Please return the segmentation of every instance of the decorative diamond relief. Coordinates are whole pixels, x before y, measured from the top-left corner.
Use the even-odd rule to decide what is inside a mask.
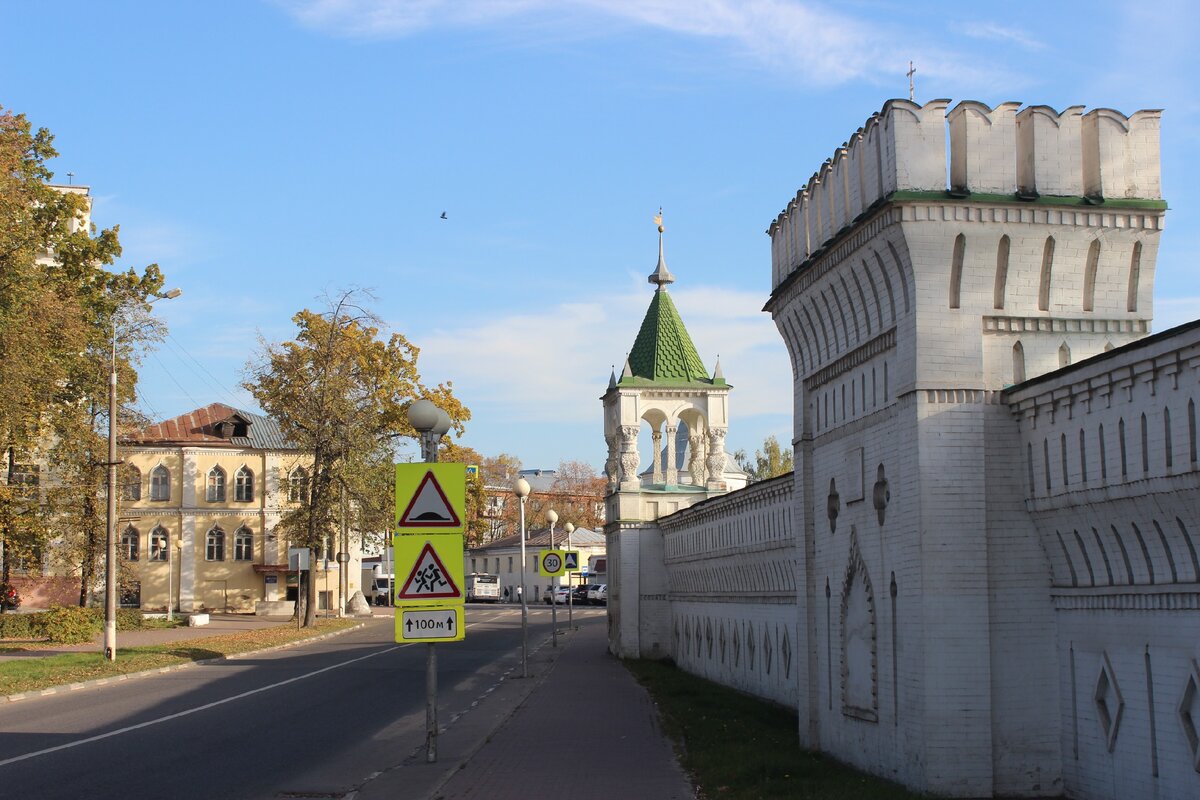
[[[740,627],[735,622],[733,630],[733,662],[735,667],[740,666],[740,651],[741,647],[740,632]]]
[[[783,663],[785,671],[785,678],[790,678],[790,667],[792,655],[791,650],[790,635],[785,629],[781,646],[781,659]]]
[[[763,642],[763,660],[766,673],[770,675],[773,659],[773,650],[770,635],[768,630],[764,629]]]
[[[725,663],[726,655],[726,630],[723,620],[719,626],[719,646],[721,663]]]
[[[713,654],[713,632],[711,623],[711,619],[706,619],[705,624],[705,641],[707,649],[707,656],[711,661]]]
[[[1114,748],[1124,708],[1124,702],[1113,669],[1106,653],[1103,652],[1101,668],[1093,696],[1099,719],[1107,740],[1107,748],[1111,753]]]
[[[1200,773],[1200,730],[1196,727],[1200,720],[1200,666],[1193,658],[1191,662],[1190,669],[1182,697],[1178,706],[1178,714],[1193,760],[1193,768]]]
[[[751,671],[755,669],[755,664],[756,644],[753,627],[752,623],[748,629],[746,640],[748,663],[748,667]]]

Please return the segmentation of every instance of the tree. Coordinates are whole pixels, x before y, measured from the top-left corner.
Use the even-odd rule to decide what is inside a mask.
[[[740,468],[748,474],[751,483],[758,482],[793,471],[794,467],[793,452],[791,448],[782,448],[773,434],[765,439],[763,449],[755,452],[753,462],[748,458],[744,450],[738,450],[734,457]]]
[[[113,272],[106,269],[121,253],[117,227],[101,231],[86,223],[90,200],[79,190],[53,186],[47,161],[57,155],[47,129],[34,130],[27,119],[0,108],[0,371],[4,375],[5,391],[0,394],[0,446],[6,450],[5,468],[10,485],[19,464],[54,462],[53,485],[0,491],[0,539],[8,556],[32,558],[56,531],[93,531],[98,523],[106,455],[99,432],[108,414],[105,399],[113,330],[122,313],[148,321],[148,300],[162,288],[162,276],[155,264],[138,271]],[[134,345],[158,332],[152,324],[125,338],[116,354],[123,403],[135,396]],[[81,597],[86,595],[90,572],[84,567]],[[11,559],[5,557],[3,579],[7,580]],[[95,562],[98,550],[92,546],[86,559]],[[60,517],[64,508],[75,515],[75,520]]]
[[[532,491],[525,506],[527,529],[549,527],[544,513],[552,508],[558,513],[560,526],[570,520],[577,527],[600,531],[603,526],[603,502],[606,484],[603,478],[597,477],[590,464],[581,461],[563,460],[559,464],[550,487],[547,491]],[[488,481],[488,487],[497,487],[503,506],[489,509],[489,516],[492,526],[491,540],[511,535],[519,530],[519,503],[510,492],[519,472],[519,468],[510,473],[511,480],[496,482]]]
[[[266,413],[275,418],[289,441],[312,458],[307,494],[298,507],[283,515],[278,528],[294,545],[316,549],[325,541],[336,541],[344,498],[358,506],[363,519],[390,526],[395,504],[392,491],[385,491],[395,436],[416,437],[407,419],[407,405],[417,398],[429,399],[449,414],[455,431],[460,434],[471,413],[454,397],[450,383],[429,388],[422,384],[417,367],[419,349],[398,332],[382,340],[379,319],[361,305],[361,293],[347,292],[332,300],[323,314],[306,309],[292,317],[298,329],[295,339],[281,344],[261,343],[261,354],[247,365],[245,385]],[[304,625],[315,624],[317,586],[309,581]]]
[[[489,527],[489,522],[485,514],[487,497],[482,472],[478,469],[467,476],[465,502],[465,542],[467,547],[474,547],[484,543]],[[459,463],[479,467],[483,459],[477,451],[464,445],[443,441],[439,450],[438,461]]]

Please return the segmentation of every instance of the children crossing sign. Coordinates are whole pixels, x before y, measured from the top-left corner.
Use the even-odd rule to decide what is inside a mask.
[[[397,582],[394,603],[399,606],[436,604],[440,605],[464,603],[463,548],[463,536],[456,534],[421,536],[393,536],[398,577],[405,576]]]
[[[442,464],[414,463],[395,465],[395,505],[396,513],[395,528],[397,533],[416,534],[431,532],[464,533],[466,465],[452,463]]]

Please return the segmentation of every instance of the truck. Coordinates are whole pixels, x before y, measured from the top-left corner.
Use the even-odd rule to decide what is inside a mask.
[[[465,578],[466,585],[465,594],[467,602],[498,602],[500,595],[498,576],[481,573],[472,573]]]

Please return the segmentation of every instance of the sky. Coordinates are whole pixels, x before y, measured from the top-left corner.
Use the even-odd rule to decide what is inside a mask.
[[[1200,317],[1200,286],[1192,267],[1200,242],[1200,96],[1195,87],[1200,13],[1187,2],[1102,2],[1010,3],[754,0],[279,0],[272,2],[8,2],[0,3],[0,104],[56,134],[55,180],[91,186],[94,223],[120,227],[123,269],[157,263],[182,297],[155,305],[171,334],[141,365],[140,408],[157,421],[215,402],[256,409],[240,382],[260,343],[293,337],[292,315],[349,289],[370,290],[375,313],[421,348],[418,366],[426,383],[450,382],[473,416],[461,441],[487,455],[513,453],[529,468],[553,468],[562,460],[582,460],[601,470],[605,456],[600,400],[613,368],[619,371],[651,299],[658,243],[652,216],[663,207],[667,264],[678,280],[669,289],[705,364],[720,364],[733,389],[728,447],[754,452],[768,435],[791,441],[791,375],[786,350],[763,306],[770,292],[769,224],[814,171],[889,98],[908,97],[908,62],[915,63],[915,97],[1070,106],[1162,109],[1162,189],[1170,207],[1157,263],[1154,331]]]

